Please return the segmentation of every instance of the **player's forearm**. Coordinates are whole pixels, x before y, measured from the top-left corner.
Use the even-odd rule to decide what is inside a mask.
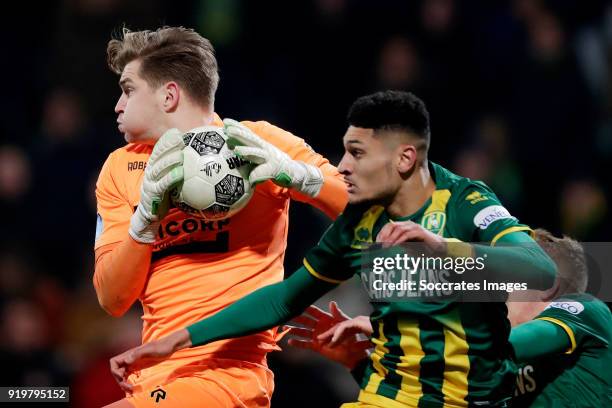
[[[482,257],[486,259],[485,264],[491,280],[511,282],[525,282],[530,289],[544,290],[548,289],[553,285],[557,271],[555,263],[538,244],[523,232],[513,232],[497,242],[499,246],[492,247],[483,245],[474,245],[475,257]]]
[[[103,309],[113,316],[121,316],[126,312],[138,297],[144,286],[150,267],[152,249],[151,245],[143,244],[134,241],[131,237],[127,238],[110,251],[97,256],[93,281],[99,302]]]
[[[302,267],[290,277],[282,282],[264,287],[243,298],[211,317],[187,327],[193,346],[203,345],[216,340],[238,337],[262,331],[274,327],[287,321],[300,314],[313,302],[336,285],[319,280],[311,275]]]
[[[540,320],[533,320],[520,325],[512,329],[509,340],[514,349],[517,362],[529,362],[545,356],[559,354],[569,349],[571,345],[571,341],[563,329],[554,323]]]

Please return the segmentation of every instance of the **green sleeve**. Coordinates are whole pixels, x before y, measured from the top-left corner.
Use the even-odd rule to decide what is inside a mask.
[[[306,269],[302,267],[284,281],[261,288],[210,317],[187,327],[193,347],[209,343],[216,340],[238,337],[262,331],[283,323],[302,313],[307,307],[324,294],[338,285],[315,278]]]
[[[563,329],[559,326],[550,322],[541,320],[533,320],[520,325],[512,329],[509,340],[514,349],[516,361],[520,363],[530,362],[536,359],[550,355],[560,354],[571,348],[571,343],[570,339]]]
[[[553,301],[535,318],[556,324],[566,332],[571,341],[571,348],[568,348],[567,353],[572,353],[575,349],[600,348],[607,348],[612,340],[612,315],[607,305],[591,295],[585,294],[567,294]]]
[[[498,246],[474,245],[475,257],[485,257],[485,262],[487,274],[487,279],[496,281],[526,283],[529,289],[543,290],[548,289],[553,285],[557,271],[556,264],[546,253],[527,233],[520,231],[506,234],[498,241]]]
[[[529,227],[519,222],[503,205],[491,189],[484,183],[477,181],[470,181],[459,188],[459,192],[453,194],[453,205],[449,204],[452,210],[452,215],[456,229],[456,238],[466,242],[475,242],[495,244],[500,238],[509,233],[519,231],[531,231]]]

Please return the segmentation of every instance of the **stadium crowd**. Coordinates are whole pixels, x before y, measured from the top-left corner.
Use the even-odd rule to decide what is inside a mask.
[[[5,367],[0,385],[70,386],[72,406],[100,406],[123,396],[107,369],[109,357],[140,342],[140,310],[136,307],[120,320],[109,317],[100,309],[91,283],[96,213],[94,191],[96,177],[107,154],[124,142],[116,127],[113,106],[120,92],[115,75],[106,67],[105,48],[112,32],[118,32],[124,23],[133,29],[154,28],[161,24],[193,26],[216,46],[221,78],[216,108],[223,116],[271,121],[299,135],[336,164],[341,157],[346,110],[355,97],[382,89],[411,90],[428,104],[436,142],[429,156],[461,175],[485,181],[523,222],[586,241],[606,241],[612,224],[609,164],[612,159],[612,4],[606,1],[468,0],[440,0],[400,1],[320,0],[305,2],[260,2],[208,0],[181,2],[180,8],[168,1],[75,0],[20,4],[22,18],[4,22],[5,54],[12,58],[0,68],[7,81],[0,132],[0,207],[3,215],[0,242],[0,288],[1,360]],[[307,380],[322,391],[301,396],[304,406],[334,406],[353,397],[357,387],[343,370],[298,350],[272,355],[270,364],[276,374],[275,405],[296,407],[295,388]],[[306,249],[316,242],[329,221],[309,207],[293,204],[285,269],[294,270]]]

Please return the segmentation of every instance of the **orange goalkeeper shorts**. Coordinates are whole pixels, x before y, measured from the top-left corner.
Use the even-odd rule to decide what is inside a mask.
[[[193,407],[224,408],[238,407],[245,408],[269,408],[274,387],[274,377],[272,371],[263,365],[243,361],[226,359],[207,359],[205,365],[190,364],[187,370],[183,370],[169,381],[161,385],[149,381],[131,395],[126,397],[127,401],[137,408],[189,408]]]

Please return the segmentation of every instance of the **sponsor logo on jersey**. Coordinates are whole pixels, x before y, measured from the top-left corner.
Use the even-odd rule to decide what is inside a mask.
[[[100,237],[102,235],[104,228],[104,224],[101,216],[98,212],[97,217],[96,225],[95,238],[96,243]]]
[[[146,167],[146,161],[130,161],[132,162],[128,162],[128,171],[139,170],[144,170]]]
[[[550,303],[545,309],[553,308],[557,308],[568,312],[575,315],[580,314],[584,310],[584,306],[580,303],[575,301],[566,301],[561,300]]]
[[[523,395],[528,392],[533,392],[536,390],[537,386],[536,382],[534,378],[534,367],[531,365],[527,365],[518,368],[516,380],[516,386],[514,395],[517,396]]]
[[[446,216],[445,212],[441,211],[435,211],[424,216],[421,222],[421,226],[430,231],[436,234],[441,235],[445,225],[446,221]]]
[[[493,205],[484,208],[478,212],[473,219],[474,225],[483,230],[488,228],[493,222],[504,219],[515,219],[503,206],[499,205]]]
[[[488,196],[484,195],[477,191],[475,191],[466,196],[465,200],[470,202],[470,204],[475,204],[482,201],[488,200],[489,198]]]
[[[202,219],[187,218],[180,220],[174,220],[160,224],[158,231],[158,239],[164,239],[167,237],[175,237],[181,234],[192,234],[198,232],[216,232],[224,230],[230,222],[230,218],[216,221],[209,221]]]

